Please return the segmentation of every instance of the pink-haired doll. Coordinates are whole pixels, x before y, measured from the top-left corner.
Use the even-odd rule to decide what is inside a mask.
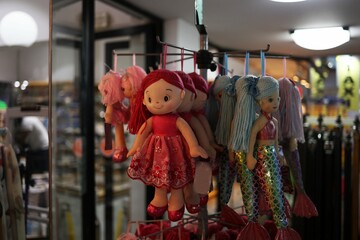
[[[115,126],[115,145],[113,157],[113,162],[120,162],[126,160],[126,154],[120,154],[127,151],[124,135],[124,129],[123,124],[128,122],[130,114],[128,109],[123,103],[125,96],[121,86],[121,75],[117,72],[110,70],[101,79],[98,88],[102,96],[102,103],[106,106],[105,119],[105,124],[107,124]],[[109,138],[109,135],[104,137]]]
[[[133,156],[127,172],[129,177],[133,179],[138,179],[142,181],[147,185],[155,186],[155,195],[147,208],[148,214],[154,217],[161,217],[167,210],[169,220],[173,221],[177,221],[182,218],[184,211],[184,202],[183,188],[193,181],[194,168],[193,157],[199,157],[208,158],[206,151],[199,144],[191,128],[184,119],[179,116],[176,112],[184,97],[184,86],[179,76],[175,73],[165,69],[153,71],[146,76],[142,82],[141,87],[132,106],[133,110],[137,114],[132,114],[129,123],[129,129],[131,133],[137,133],[136,138],[133,145],[129,151],[127,156]],[[166,198],[169,191],[170,193],[170,199]]]
[[[127,114],[127,121],[123,122],[123,123],[127,123],[128,119],[131,114],[131,104],[139,88],[140,88],[141,82],[146,75],[146,72],[139,66],[134,65],[126,68],[124,73],[121,77],[120,83],[121,91],[124,97],[128,98],[130,102],[130,105],[126,107],[122,105],[121,111]],[[114,162],[122,162],[127,160],[127,155],[128,151],[126,146],[124,132],[123,124],[119,125],[119,127],[115,128],[115,147],[113,157]]]

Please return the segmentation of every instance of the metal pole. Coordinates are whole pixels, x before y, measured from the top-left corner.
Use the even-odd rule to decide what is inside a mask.
[[[82,179],[81,192],[82,214],[82,239],[92,240],[96,238],[95,193],[95,173],[94,120],[94,25],[95,5],[94,0],[82,0],[82,22],[83,26],[82,33],[81,71],[80,90],[81,134],[82,134],[83,150],[83,157],[81,160],[81,173]]]

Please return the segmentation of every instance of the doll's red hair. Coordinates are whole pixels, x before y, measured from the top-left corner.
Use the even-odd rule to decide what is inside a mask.
[[[138,132],[141,126],[148,118],[152,116],[152,115],[147,109],[145,105],[143,105],[144,93],[147,88],[154,83],[162,79],[163,80],[183,90],[184,90],[184,86],[178,74],[172,71],[165,69],[159,69],[151,72],[143,79],[140,90],[137,93],[136,98],[133,105],[133,111],[130,118],[128,126],[130,133],[135,134]]]

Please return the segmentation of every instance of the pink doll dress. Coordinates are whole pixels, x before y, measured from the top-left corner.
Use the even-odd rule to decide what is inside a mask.
[[[153,131],[146,139],[141,149],[134,155],[127,171],[129,177],[133,179],[138,179],[149,185],[159,188],[176,189],[182,188],[189,183],[193,182],[194,170],[195,169],[194,162],[189,153],[189,149],[187,143],[176,126],[176,121],[179,115],[175,114],[167,114],[163,115],[156,115],[152,117],[152,127]]]
[[[119,73],[112,71],[108,71],[101,79],[98,88],[101,94],[102,98],[102,103],[106,106],[113,105],[113,110],[112,125],[119,123],[126,123],[129,121],[130,113],[129,109],[123,105],[122,101],[124,100],[124,95],[121,89],[121,76]]]

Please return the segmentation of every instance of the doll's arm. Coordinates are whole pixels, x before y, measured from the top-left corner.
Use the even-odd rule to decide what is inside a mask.
[[[149,134],[151,133],[152,129],[152,117],[151,117],[144,123],[143,123],[138,132],[134,141],[133,145],[130,149],[127,155],[127,157],[134,155],[137,150],[140,149],[141,146]]]
[[[200,122],[205,130],[207,136],[211,145],[214,148],[218,151],[223,151],[223,147],[219,145],[216,143],[214,135],[211,129],[211,127],[207,119],[204,114],[202,114],[197,115],[197,116]]]
[[[189,125],[183,118],[179,117],[178,116],[176,123],[176,125],[179,130],[185,139],[188,144],[190,150],[190,154],[192,157],[196,157],[200,156],[205,159],[208,158],[208,155],[204,149],[199,145],[194,133]]]
[[[257,161],[253,154],[255,145],[256,139],[257,134],[260,128],[261,122],[261,117],[257,118],[259,119],[256,119],[251,129],[250,137],[249,140],[248,151],[246,155],[247,165],[247,167],[251,170],[253,170],[254,169],[257,162]]]
[[[190,121],[190,125],[191,127],[194,131],[196,137],[201,147],[203,147],[207,152],[211,160],[215,160],[216,154],[216,150],[210,145],[209,140],[206,133],[204,128],[201,124],[198,118],[194,117],[192,117]]]
[[[281,166],[284,165],[285,162],[283,157],[279,152],[278,136],[278,121],[274,118],[272,118],[273,123],[274,122],[276,130],[275,145],[274,143],[275,147],[275,150],[279,160]]]
[[[105,115],[104,114],[105,123],[110,123],[112,122],[113,110],[113,106],[109,104],[109,105],[106,106]]]

